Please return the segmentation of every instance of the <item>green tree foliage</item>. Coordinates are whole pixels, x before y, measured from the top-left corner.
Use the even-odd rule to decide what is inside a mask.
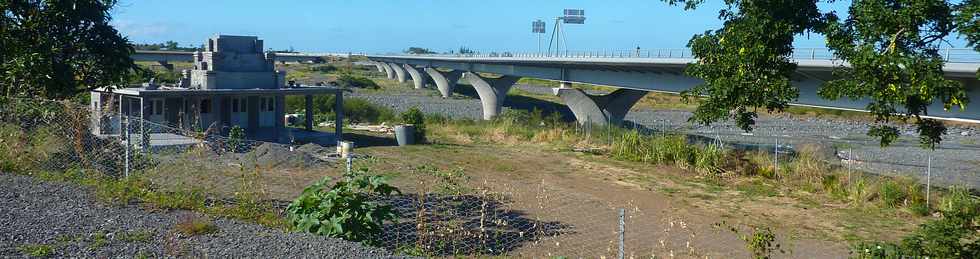
[[[686,98],[705,96],[691,120],[706,124],[729,117],[743,130],[750,131],[757,115],[757,109],[763,108],[771,112],[784,110],[789,102],[797,99],[799,90],[791,84],[790,79],[797,66],[790,60],[793,37],[815,27],[820,21],[815,1],[728,1],[728,9],[721,11],[719,17],[725,21],[723,28],[694,36],[688,45],[699,61],[688,67],[687,74],[703,79],[705,83],[683,93]]]
[[[140,71],[129,56],[134,51],[127,39],[119,34],[110,24],[110,10],[116,4],[116,0],[63,1],[0,0],[0,80],[0,91],[5,96],[26,96],[63,99],[96,87],[107,86],[124,81],[134,71]]]
[[[908,0],[862,0],[853,2],[850,8],[851,16],[841,22],[835,17],[830,17],[825,33],[828,38],[828,45],[837,57],[850,62],[851,67],[839,67],[835,72],[836,79],[828,82],[818,91],[821,96],[834,100],[842,98],[871,98],[867,108],[879,123],[871,128],[869,135],[880,138],[882,147],[890,144],[899,134],[895,127],[885,123],[896,117],[902,121],[913,117],[924,146],[933,147],[941,141],[941,135],[946,132],[945,126],[939,121],[919,117],[928,114],[927,107],[938,99],[948,111],[953,105],[964,108],[968,100],[964,84],[956,81],[945,79],[942,69],[945,60],[939,53],[940,43],[953,31],[952,8],[949,3],[942,1]]]
[[[391,206],[377,202],[373,197],[387,197],[394,194],[400,194],[398,189],[387,184],[384,177],[370,175],[366,168],[345,175],[343,180],[338,181],[327,189],[327,185],[332,181],[328,176],[305,188],[302,194],[287,207],[287,219],[294,229],[299,231],[340,238],[352,241],[360,241],[369,244],[376,244],[374,237],[381,233],[383,222],[393,220],[398,216]]]
[[[409,47],[405,52],[409,54],[434,54],[437,52],[434,52],[426,48],[416,47]]]
[[[203,45],[196,47],[191,46],[187,47],[180,47],[178,42],[171,41],[167,41],[163,43],[159,43],[135,44],[132,46],[137,50],[145,50],[156,51],[160,50],[181,51],[194,51],[203,50]]]
[[[878,122],[868,131],[869,135],[879,138],[882,145],[888,145],[898,137],[898,130],[887,122],[914,120],[923,146],[933,147],[941,141],[946,129],[942,122],[921,117],[929,114],[928,106],[938,101],[947,110],[957,105],[962,110],[969,101],[962,83],[945,79],[942,70],[944,61],[939,54],[941,43],[955,32],[965,37],[970,45],[978,49],[980,0],[967,0],[958,4],[932,0],[857,0],[850,3],[849,16],[842,19],[832,12],[822,12],[817,8],[818,0],[725,0],[726,6],[718,15],[725,22],[722,28],[694,36],[689,43],[697,62],[688,67],[687,74],[703,79],[705,83],[685,92],[686,97],[704,96],[691,120],[704,124],[708,124],[731,117],[741,129],[748,131],[754,126],[758,108],[778,113],[798,97],[799,89],[788,81],[797,68],[791,61],[793,38],[810,32],[822,34],[827,38],[828,46],[836,56],[849,64],[835,69],[836,79],[825,83],[819,90],[820,96],[833,100],[844,98],[871,100],[867,108]],[[696,8],[705,0],[663,0],[671,4],[683,4],[687,10]]]

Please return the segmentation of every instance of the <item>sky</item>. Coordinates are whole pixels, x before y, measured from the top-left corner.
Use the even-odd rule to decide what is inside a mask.
[[[670,48],[683,48],[692,35],[721,27],[717,15],[724,1],[710,1],[697,10],[691,11],[656,0],[574,1],[528,0],[414,0],[325,0],[313,1],[287,0],[269,1],[247,0],[122,0],[113,11],[113,26],[135,43],[159,43],[171,40],[186,46],[198,46],[214,34],[251,35],[264,39],[265,47],[276,50],[292,49],[305,52],[348,52],[389,53],[400,52],[410,47],[424,47],[440,53],[464,47],[482,52],[499,51],[537,51],[540,35],[543,47],[547,48],[556,17],[566,8],[585,10],[586,23],[564,25],[568,49],[586,51]],[[793,43],[798,47],[823,47],[823,37],[802,35]],[[531,34],[531,22],[537,19],[547,22],[547,34]],[[844,12],[849,1],[839,1],[833,5],[820,6],[824,10]],[[953,43],[962,46],[961,40]]]

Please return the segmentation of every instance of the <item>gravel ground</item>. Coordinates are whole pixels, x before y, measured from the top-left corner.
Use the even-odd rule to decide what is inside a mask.
[[[691,114],[687,111],[673,110],[634,109],[627,115],[626,119],[644,127],[655,130],[667,128],[719,140],[727,144],[774,150],[777,139],[781,150],[794,150],[804,144],[823,146],[828,160],[856,170],[862,170],[887,175],[903,175],[920,179],[924,182],[931,171],[931,183],[941,185],[965,185],[980,189],[980,128],[952,126],[941,147],[934,151],[928,151],[919,147],[916,133],[912,127],[901,127],[902,139],[888,148],[879,148],[877,142],[866,136],[868,126],[865,122],[802,117],[789,115],[765,116],[758,119],[756,128],[750,135],[738,130],[731,121],[705,126],[686,123]],[[460,86],[452,98],[443,99],[437,95],[433,89],[386,92],[354,92],[351,97],[360,98],[401,111],[417,106],[424,112],[439,114],[449,117],[478,119],[482,117],[481,105],[477,97],[468,86]],[[571,112],[562,105],[519,96],[508,96],[504,109],[528,109],[535,107],[547,111],[558,111],[571,120]],[[516,85],[515,88],[538,94],[551,94],[551,88],[531,85]]]
[[[51,248],[50,257],[96,258],[141,257],[206,257],[229,258],[391,258],[391,253],[342,240],[299,233],[287,233],[253,224],[221,219],[213,220],[218,230],[216,233],[187,237],[175,237],[171,234],[178,218],[191,212],[176,211],[166,213],[146,211],[135,207],[107,207],[93,201],[89,192],[83,188],[72,184],[44,182],[25,176],[0,173],[0,258],[25,257],[21,249],[29,245],[45,245]]]

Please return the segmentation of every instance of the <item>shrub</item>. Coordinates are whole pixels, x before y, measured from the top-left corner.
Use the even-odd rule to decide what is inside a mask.
[[[343,179],[326,188],[331,179],[326,177],[307,187],[299,197],[289,204],[286,210],[288,223],[296,230],[315,234],[341,238],[346,240],[364,242],[370,245],[377,244],[377,240],[372,239],[382,232],[382,224],[386,221],[392,221],[397,217],[396,213],[390,205],[385,205],[373,200],[372,196],[387,197],[396,193],[400,194],[397,188],[387,184],[385,178],[378,176],[370,176],[366,169],[361,169],[345,175]]]
[[[349,74],[343,74],[337,78],[336,83],[337,81],[338,86],[348,88],[361,88],[378,89],[379,85],[372,80],[364,77],[356,76]]]
[[[346,119],[354,123],[361,122],[370,122],[374,123],[387,122],[391,122],[395,121],[394,111],[386,107],[378,106],[363,99],[357,98],[349,98],[344,100],[344,115]]]
[[[942,199],[939,206],[940,218],[923,223],[915,232],[904,238],[901,244],[879,243],[866,243],[856,246],[854,250],[860,258],[906,258],[910,257],[947,258],[980,258],[980,215],[980,200],[970,194],[966,189],[953,187]]]
[[[324,65],[312,66],[307,69],[312,72],[318,72],[329,73],[338,70],[337,67],[327,64],[329,65]]]
[[[415,140],[420,143],[425,142],[425,122],[424,115],[417,107],[413,107],[400,114],[401,119],[402,123],[414,125],[416,129],[415,136]]]

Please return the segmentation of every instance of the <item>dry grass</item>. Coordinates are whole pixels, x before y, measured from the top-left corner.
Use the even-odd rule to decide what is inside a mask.
[[[179,217],[177,222],[174,227],[174,231],[186,237],[201,235],[205,235],[217,232],[218,230],[217,226],[213,223],[211,219],[206,216],[202,216],[192,213],[188,213]]]

